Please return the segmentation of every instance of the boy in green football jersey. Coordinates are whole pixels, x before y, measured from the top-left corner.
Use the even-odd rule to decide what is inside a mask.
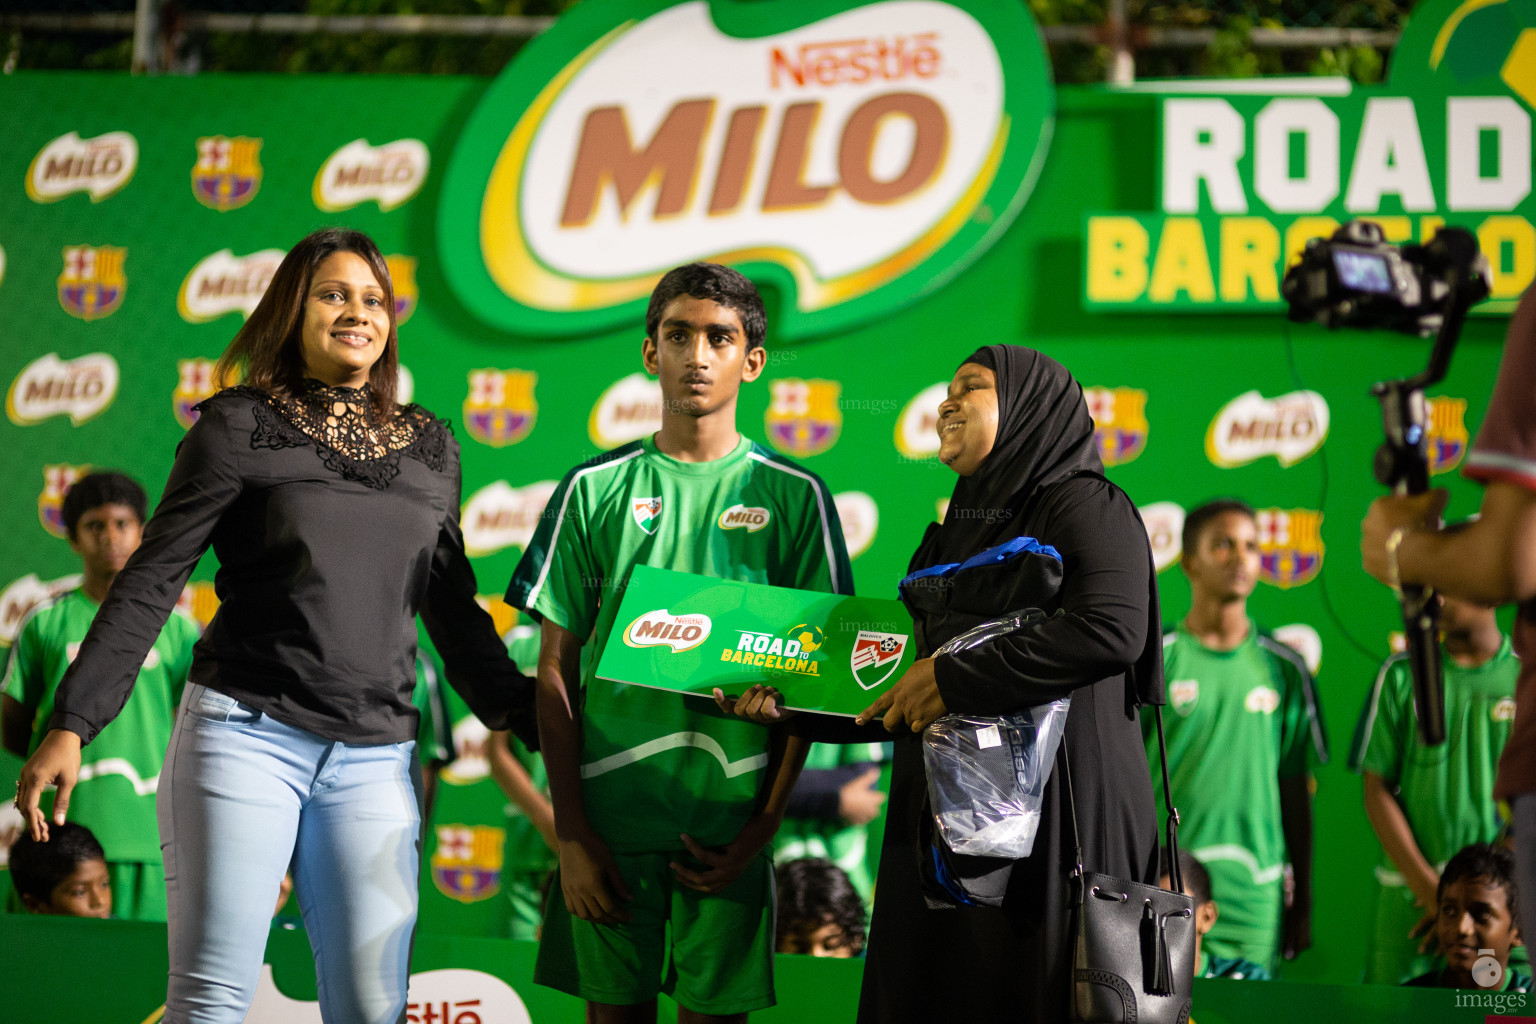
[[[1406,654],[1395,655],[1384,663],[1364,707],[1351,752],[1351,767],[1364,775],[1364,802],[1367,816],[1383,847],[1373,935],[1363,978],[1366,983],[1398,984],[1432,970],[1438,964],[1434,955],[1420,952],[1419,935],[1433,928],[1441,870],[1452,854],[1470,844],[1493,842],[1503,825],[1492,794],[1497,765],[1513,724],[1515,687],[1520,666],[1509,639],[1499,628],[1492,608],[1444,597],[1440,616],[1447,736],[1443,746],[1425,747],[1418,735],[1411,676]]]
[[[665,274],[650,298],[641,358],[664,394],[662,427],[655,435],[587,461],[569,472],[555,491],[512,579],[506,600],[542,622],[537,694],[541,743],[555,816],[559,869],[547,910],[535,980],[587,999],[589,1022],[654,1022],[659,991],[678,1002],[682,1023],[744,1020],[749,1011],[773,1005],[773,882],[767,848],[782,817],[806,748],[784,732],[720,714],[710,701],[598,680],[594,673],[603,645],[627,624],[614,620],[632,568],[641,565],[798,589],[852,594],[851,571],[832,496],[819,478],[736,432],[738,390],[764,370],[766,324],[761,299],[745,277],[720,265],[692,264]],[[582,647],[589,641],[598,648],[583,662]]]
[[[1434,931],[1446,964],[1402,983],[1414,987],[1443,987],[1495,993],[1528,993],[1533,988],[1530,975],[1510,962],[1512,952],[1523,945],[1516,908],[1519,904],[1514,855],[1507,847],[1477,842],[1457,851],[1447,863],[1438,883]],[[1512,1011],[1524,1005],[1524,999],[1503,1004]]]
[[[78,781],[69,804],[70,819],[91,828],[106,853],[117,918],[166,921],[166,896],[155,803],[158,779],[199,629],[189,618],[173,613],[153,645],[121,714],[84,750]],[[80,586],[32,610],[19,629],[0,691],[0,738],[7,749],[23,758],[36,748],[47,729],[56,690],[86,633],[111,583],[138,545],[147,505],[146,493],[133,479],[118,473],[98,472],[79,478],[63,498],[62,515],[71,547],[81,559],[83,578]]]
[[[1269,970],[1263,966],[1241,958],[1214,956],[1204,945],[1205,938],[1220,917],[1220,908],[1212,896],[1210,875],[1200,861],[1186,850],[1180,850],[1178,860],[1182,881],[1182,893],[1195,901],[1195,978],[1226,978],[1234,980],[1271,981]],[[1159,888],[1172,889],[1167,849],[1161,853]]]
[[[1184,526],[1181,565],[1191,585],[1191,608],[1186,617],[1164,636],[1164,661],[1171,714],[1165,717],[1169,771],[1181,817],[1180,842],[1206,866],[1221,913],[1204,942],[1213,956],[1248,960],[1273,971],[1278,951],[1290,958],[1310,946],[1312,837],[1311,768],[1327,759],[1326,739],[1310,674],[1298,653],[1259,630],[1247,615],[1246,602],[1257,582],[1260,565],[1255,511],[1239,500],[1210,502],[1190,512]],[[1294,895],[1288,906],[1282,892],[1287,860],[1294,870]],[[1150,764],[1157,764],[1156,740],[1143,721]],[[1153,771],[1154,787],[1161,796],[1161,773]]]

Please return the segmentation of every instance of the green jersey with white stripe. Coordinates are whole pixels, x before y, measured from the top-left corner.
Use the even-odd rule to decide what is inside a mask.
[[[852,594],[851,570],[831,493],[817,476],[745,438],[725,458],[703,463],[683,462],[664,455],[649,437],[583,463],[567,474],[554,494],[511,580],[507,602],[583,637],[596,648],[584,653],[581,766],[583,803],[590,823],[616,853],[676,851],[682,831],[708,846],[730,843],[750,816],[767,765],[767,729],[720,715],[711,701],[596,679],[595,668],[616,626],[615,617],[632,568],[640,565],[797,589]]]
[[[81,753],[82,766],[69,808],[69,818],[92,829],[110,862],[160,863],[161,856],[154,800],[158,779],[199,631],[191,620],[173,611],[151,649],[122,710]],[[77,588],[35,608],[19,628],[0,690],[34,713],[29,752],[35,750],[46,733],[58,685],[77,652],[100,606]]]
[[[1280,886],[1287,854],[1281,820],[1279,780],[1301,775],[1328,758],[1326,740],[1310,673],[1298,653],[1250,625],[1247,638],[1230,652],[1208,649],[1181,624],[1163,637],[1169,713],[1164,714],[1171,781],[1180,818],[1179,841],[1207,867],[1221,914],[1206,941],[1215,956],[1240,956],[1264,965],[1271,962],[1278,937]],[[1150,731],[1150,716],[1144,716],[1144,733],[1149,733],[1148,763],[1157,765],[1156,737]],[[1161,807],[1162,773],[1153,768],[1154,788]]]

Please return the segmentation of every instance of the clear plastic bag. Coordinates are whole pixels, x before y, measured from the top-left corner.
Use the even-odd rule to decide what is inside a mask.
[[[1038,828],[1044,791],[1064,729],[1071,698],[1064,698],[1005,716],[945,715],[925,729],[923,748],[929,796],[938,835],[954,854],[1018,859],[1030,855]],[[986,622],[956,637],[935,651],[935,655],[970,648],[1015,630],[1035,616],[1025,614]]]

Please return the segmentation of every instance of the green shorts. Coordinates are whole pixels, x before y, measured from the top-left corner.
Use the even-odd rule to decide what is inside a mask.
[[[703,894],[680,884],[668,864],[672,861],[692,866],[694,860],[684,851],[614,856],[634,899],[624,907],[633,919],[617,925],[600,925],[578,919],[565,908],[558,871],[551,886],[534,975],[536,982],[597,1003],[620,1005],[643,1003],[664,992],[683,1007],[701,1014],[732,1015],[774,1006],[773,959],[775,890],[771,861],[766,849],[733,884],[717,894]]]

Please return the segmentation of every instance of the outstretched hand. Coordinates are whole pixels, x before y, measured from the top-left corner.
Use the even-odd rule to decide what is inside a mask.
[[[42,794],[49,785],[57,786],[53,811],[53,822],[59,825],[64,825],[71,794],[77,780],[81,761],[81,741],[78,735],[68,730],[54,729],[48,732],[33,754],[22,767],[17,784],[15,805],[22,815],[32,839],[43,843],[49,839],[48,821],[40,806]]]
[[[890,733],[906,732],[919,733],[935,720],[948,713],[948,709],[938,689],[932,658],[922,658],[914,662],[902,677],[856,717],[856,724],[863,725],[877,718],[882,718],[885,729]]]

